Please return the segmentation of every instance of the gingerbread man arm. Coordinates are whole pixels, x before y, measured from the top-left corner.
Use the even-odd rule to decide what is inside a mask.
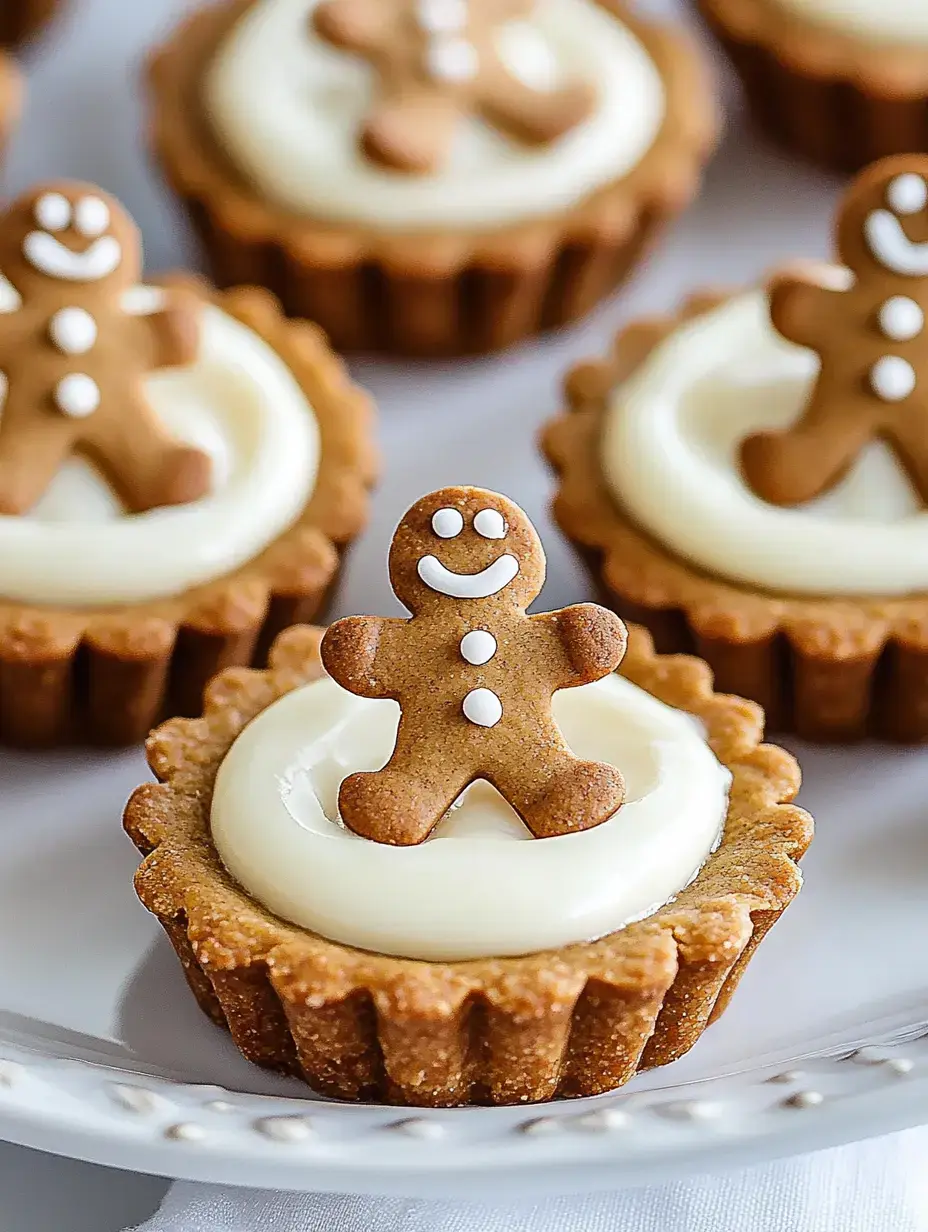
[[[368,56],[380,50],[391,27],[389,8],[380,0],[324,0],[314,11],[311,18],[312,25],[320,37],[340,49]]]
[[[138,317],[139,328],[144,331],[148,344],[149,368],[179,367],[193,363],[196,359],[199,351],[202,304],[198,297],[190,290],[180,287],[165,288],[163,306],[156,312]]]
[[[775,328],[784,338],[801,346],[817,350],[833,333],[833,314],[846,314],[846,291],[822,284],[809,273],[793,272],[776,276],[768,286],[770,318]]]
[[[396,699],[402,684],[395,670],[397,639],[408,622],[401,618],[350,617],[335,622],[326,631],[321,644],[321,658],[326,671],[342,687],[359,696],[376,699]]]
[[[529,617],[530,627],[541,632],[560,650],[557,678],[553,683],[555,689],[574,687],[593,682],[616,670],[624,655],[627,642],[625,625],[616,614],[598,605],[587,603]]]
[[[506,71],[501,62],[497,62],[486,74],[479,102],[479,108],[491,123],[525,143],[543,145],[554,141],[573,129],[590,115],[596,99],[594,88],[582,82],[551,91],[535,90]]]

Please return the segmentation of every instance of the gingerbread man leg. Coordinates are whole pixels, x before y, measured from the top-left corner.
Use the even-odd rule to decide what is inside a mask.
[[[57,414],[33,415],[31,406],[26,414],[20,415],[11,395],[6,405],[0,427],[0,514],[18,516],[27,513],[36,503],[73,450],[75,433],[73,422]]]
[[[386,98],[376,105],[365,125],[362,142],[367,157],[388,167],[407,172],[425,174],[434,171],[443,163],[453,140],[460,112],[453,100],[436,93]]]
[[[459,769],[441,740],[430,741],[419,735],[407,742],[399,734],[395,754],[384,768],[378,771],[352,774],[342,782],[339,793],[339,809],[344,824],[363,837],[399,846],[416,844],[423,841],[469,783],[472,776],[464,769]]]
[[[493,783],[518,813],[536,838],[547,838],[594,827],[615,813],[623,803],[625,791],[624,781],[619,769],[606,764],[580,760],[566,750],[559,752],[546,750],[544,758],[537,758],[535,777],[525,775],[523,766],[504,768],[493,775]]]
[[[544,144],[554,141],[574,128],[590,114],[594,100],[593,92],[585,85],[570,86],[554,91],[538,91],[530,88],[499,66],[497,71],[488,74],[480,102],[480,108],[492,123],[520,140],[530,144]]]
[[[186,503],[197,499],[210,489],[211,461],[201,450],[171,441],[158,427],[147,404],[141,401],[134,407],[127,406],[123,416],[109,416],[87,435],[87,448],[98,461],[129,510],[133,512]]]
[[[823,379],[818,383],[803,419],[792,428],[781,432],[761,432],[747,438],[741,446],[741,462],[744,473],[757,495],[771,504],[790,506],[810,501],[839,481],[874,435],[872,400],[868,393],[857,393],[847,382],[833,383]],[[835,408],[839,408],[841,425],[835,424]]]
[[[912,483],[925,505],[928,506],[928,439],[924,426],[926,419],[924,410],[910,406],[900,407],[900,414],[887,433],[895,443],[900,461],[907,472]]]

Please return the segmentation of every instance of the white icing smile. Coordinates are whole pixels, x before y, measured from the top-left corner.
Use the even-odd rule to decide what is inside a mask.
[[[884,267],[893,272],[904,276],[919,277],[928,275],[928,243],[916,243],[908,238],[898,218],[887,210],[872,211],[865,223],[866,238],[871,251]]]
[[[122,258],[121,246],[113,235],[103,235],[82,252],[76,252],[64,245],[54,236],[46,231],[34,231],[27,234],[23,242],[23,253],[32,266],[49,277],[73,281],[89,282],[101,280],[110,276],[118,267]]]
[[[480,599],[490,597],[500,592],[515,578],[519,571],[519,563],[515,556],[505,553],[477,574],[460,574],[447,569],[434,555],[427,555],[418,560],[417,571],[420,579],[432,590],[451,598],[466,599]]]

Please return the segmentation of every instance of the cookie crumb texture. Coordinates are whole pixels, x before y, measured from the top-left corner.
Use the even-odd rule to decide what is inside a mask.
[[[140,786],[127,806],[124,827],[145,857],[136,877],[136,892],[165,928],[199,1005],[215,1023],[227,1027],[242,1054],[254,1063],[302,1078],[324,1096],[424,1107],[524,1103],[597,1094],[619,1087],[639,1071],[668,1063],[685,1053],[726,1006],[756,946],[800,888],[797,862],[811,841],[809,816],[791,804],[800,780],[795,761],[781,749],[761,744],[762,716],[753,704],[714,694],[707,666],[689,658],[657,658],[643,629],[632,630],[621,674],[669,704],[689,710],[703,720],[713,752],[734,774],[723,842],[691,885],[651,917],[597,941],[517,958],[440,964],[391,958],[335,944],[275,918],[247,896],[224,871],[208,835],[212,785],[224,755],[246,723],[285,693],[319,676],[320,629],[299,628],[282,635],[272,650],[269,671],[227,671],[210,684],[203,718],[168,722],[151,736],[147,755],[160,784]]]

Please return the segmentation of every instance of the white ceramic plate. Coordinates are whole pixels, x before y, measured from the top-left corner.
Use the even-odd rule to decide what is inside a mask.
[[[492,1189],[541,1191],[621,1184],[789,1153],[917,1123],[928,1111],[928,998],[923,941],[928,933],[928,829],[923,802],[928,794],[928,753],[802,751],[809,779],[804,801],[817,814],[819,834],[806,863],[807,887],[760,950],[728,1013],[684,1060],[633,1083],[619,1095],[543,1107],[414,1113],[315,1101],[299,1084],[269,1076],[242,1061],[226,1036],[203,1017],[187,991],[172,950],[131,890],[136,853],[119,829],[119,804],[145,772],[139,754],[87,757],[2,755],[0,774],[0,1137],[116,1166],[200,1179],[279,1187],[432,1194]]]
[[[610,1097],[551,1107],[413,1114],[316,1102],[297,1084],[274,1079],[241,1060],[227,1038],[203,1018],[188,993],[172,952],[130,888],[137,855],[119,827],[123,799],[146,774],[142,756],[0,755],[0,1138],[141,1171],[251,1185],[432,1195],[612,1187],[802,1151],[928,1120],[928,963],[928,751],[870,750],[800,750],[807,774],[803,800],[816,815],[819,833],[805,864],[807,887],[758,954],[727,1015],[688,1057]],[[544,516],[550,483],[534,451],[536,428],[556,407],[559,375],[572,360],[600,352],[621,318],[670,306],[690,286],[752,280],[776,259],[824,253],[833,185],[764,153],[736,130],[713,169],[705,195],[627,293],[581,330],[492,361],[435,366],[367,365],[358,370],[381,400],[386,470],[371,531],[353,551],[338,613],[391,611],[384,558],[393,525],[411,499],[443,483],[472,482],[506,490],[536,518],[549,550],[549,579],[542,601],[551,608],[586,594],[585,579]],[[97,179],[128,202],[141,223],[153,268],[184,261],[185,230],[146,168],[138,140],[140,108],[134,73],[145,45],[196,0],[80,0],[32,62],[29,108],[8,168],[8,188],[67,173]]]

